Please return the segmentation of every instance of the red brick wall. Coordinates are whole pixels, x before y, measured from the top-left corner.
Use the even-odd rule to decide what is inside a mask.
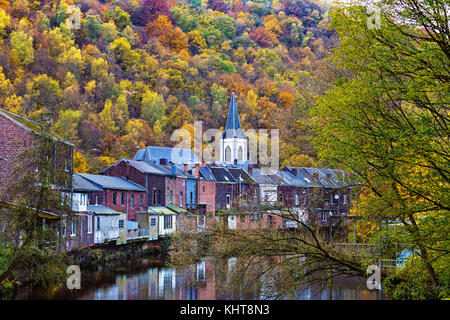
[[[207,205],[207,212],[210,213],[214,214],[215,212],[215,201],[216,185],[214,181],[197,180],[197,203],[206,203]],[[203,186],[205,187],[205,191],[203,191]]]
[[[146,211],[146,192],[134,191],[118,190],[106,189],[102,192],[94,192],[90,193],[89,199],[89,203],[94,206],[95,202],[95,196],[98,196],[98,205],[103,205],[111,209],[122,212],[126,212],[128,216],[127,217],[128,220],[136,221],[136,212]],[[113,204],[113,195],[114,191],[116,194],[116,205]],[[134,208],[131,207],[131,198],[132,194],[134,197]],[[142,209],[140,206],[140,198],[141,194],[143,196],[143,200]],[[124,195],[124,205],[122,205],[121,200],[121,196],[122,192]]]
[[[8,178],[18,160],[18,155],[22,152],[25,147],[31,146],[33,134],[1,115],[0,116],[0,157],[2,158],[0,161],[0,192],[8,183]]]
[[[186,179],[176,177],[176,190],[175,195],[176,193],[175,201],[175,205],[178,206],[185,208],[186,208]],[[181,194],[180,196],[181,191],[183,196],[182,201],[181,198]]]

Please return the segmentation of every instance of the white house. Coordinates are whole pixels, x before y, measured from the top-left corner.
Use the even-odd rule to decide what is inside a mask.
[[[88,211],[94,213],[94,231],[95,229],[94,240],[95,244],[104,243],[110,241],[114,241],[119,239],[121,229],[126,231],[126,217],[121,219],[122,214],[121,213],[106,207],[102,205],[88,205]],[[120,220],[124,221],[122,226],[118,225]]]
[[[173,211],[165,207],[151,207],[152,211],[157,213],[158,215],[158,233],[159,237],[164,237],[170,235],[176,231],[176,213]]]

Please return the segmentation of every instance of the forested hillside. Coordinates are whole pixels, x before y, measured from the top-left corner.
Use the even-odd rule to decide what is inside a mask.
[[[137,148],[147,145],[171,145],[170,136],[174,129],[184,127],[192,130],[194,119],[203,120],[203,128],[221,128],[224,124],[231,92],[235,90],[243,128],[279,128],[281,133],[281,164],[314,166],[315,156],[310,143],[311,138],[309,108],[314,104],[315,98],[329,88],[335,77],[333,69],[324,59],[337,40],[328,28],[329,17],[322,1],[302,0],[189,0],[183,1],[157,0],[52,0],[48,1],[0,0],[0,107],[40,122],[47,121],[58,134],[76,145],[75,169],[82,172],[95,171],[121,157],[133,157]],[[66,23],[68,16],[80,16],[78,28]],[[79,6],[80,12],[67,10],[73,5]]]

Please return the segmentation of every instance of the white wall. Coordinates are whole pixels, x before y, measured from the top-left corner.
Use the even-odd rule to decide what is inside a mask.
[[[87,193],[74,192],[73,195],[72,206],[72,210],[78,212],[86,212],[87,210],[88,201],[88,197]]]
[[[94,226],[95,236],[94,241],[97,245],[97,243],[103,243],[106,238],[109,241],[115,240],[119,238],[119,215],[100,215],[94,214]],[[98,218],[100,218],[100,230],[98,230]]]
[[[159,224],[158,222],[159,228],[159,236],[165,237],[163,236],[169,235],[176,231],[176,215],[174,214],[172,215],[170,215],[170,216],[172,220],[172,228],[164,229],[164,216],[166,215],[160,215],[159,218]]]

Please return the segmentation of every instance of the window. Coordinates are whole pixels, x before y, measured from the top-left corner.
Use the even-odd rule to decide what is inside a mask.
[[[295,194],[295,204],[298,205],[299,205],[299,201],[300,203],[299,198],[299,194],[297,194],[299,193]]]
[[[281,193],[279,194],[280,202],[284,203],[282,202],[284,202],[284,197],[283,193]]]
[[[330,204],[334,204],[333,197],[332,193],[331,195],[330,193]]]
[[[243,151],[242,146],[239,146],[238,151],[238,160],[241,161],[243,160]]]
[[[87,219],[88,229],[87,233],[89,234],[92,233],[94,217],[92,216],[88,216]]]
[[[98,205],[98,195],[96,195],[95,198],[95,205]]]
[[[123,229],[124,227],[124,221],[125,220],[121,219],[119,221],[119,229]]]
[[[156,226],[156,218],[151,218],[151,226]]]
[[[97,217],[97,231],[101,230],[100,229],[100,217]]]
[[[344,205],[347,204],[347,195],[343,195],[343,203]]]
[[[143,195],[140,195],[140,208],[144,207],[143,206]]]
[[[164,218],[164,229],[168,229],[172,228],[172,215],[165,215]]]
[[[169,202],[172,206],[173,200],[172,201],[173,198],[173,193],[174,192],[170,191],[170,195]]]
[[[121,196],[121,205],[124,206],[125,204],[125,195],[122,191]]]
[[[71,236],[75,236],[76,234],[76,221],[73,219],[72,218],[71,225]]]
[[[81,217],[80,220],[80,235],[84,234],[83,233],[84,218],[85,217]]]
[[[231,196],[230,195],[226,195],[226,204],[229,205],[230,205],[231,201]]]
[[[190,192],[190,202],[192,205],[193,201],[193,192]]]
[[[131,208],[134,208],[134,195],[131,195]]]
[[[182,208],[183,204],[183,192],[180,192],[180,205]]]
[[[244,215],[240,215],[240,221],[241,223],[245,222],[246,218],[246,216]]]
[[[113,192],[113,203],[112,201],[113,205],[116,205],[116,192]]]
[[[255,221],[258,221],[259,219],[259,214],[255,214]]]
[[[225,161],[227,162],[231,162],[231,150],[229,146],[227,146],[225,150]]]
[[[250,221],[254,221],[254,216],[252,213],[250,216]]]
[[[202,189],[203,192],[205,192],[205,184],[203,184]]]
[[[322,221],[326,221],[327,219],[327,214],[324,210],[322,213]]]
[[[303,195],[303,205],[307,205],[307,196],[305,195]]]
[[[157,192],[155,188],[153,191],[153,205],[156,205],[157,203]]]

